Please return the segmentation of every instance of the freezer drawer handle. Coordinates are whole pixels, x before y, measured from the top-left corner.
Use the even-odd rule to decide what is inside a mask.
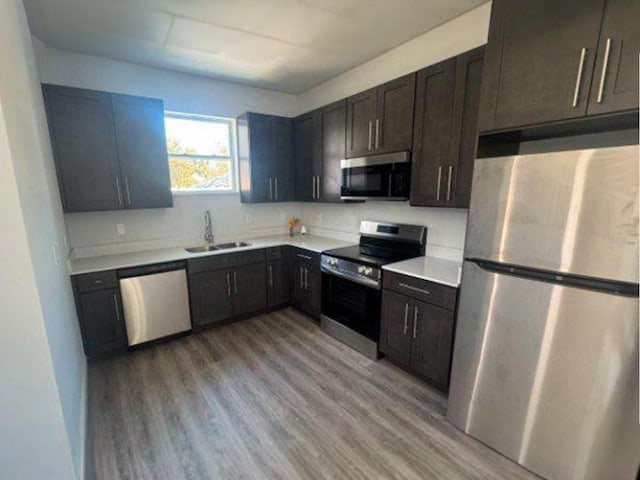
[[[398,285],[401,287],[405,288],[422,293],[426,295],[430,295],[430,292],[427,290],[416,287],[400,282]]]

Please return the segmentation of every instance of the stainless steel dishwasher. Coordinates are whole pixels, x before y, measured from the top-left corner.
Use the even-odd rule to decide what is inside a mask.
[[[122,298],[129,347],[135,345],[187,331],[191,329],[186,270],[185,262],[171,262],[160,264],[119,270],[118,274]]]

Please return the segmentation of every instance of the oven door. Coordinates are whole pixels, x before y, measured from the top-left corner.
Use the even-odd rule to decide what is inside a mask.
[[[381,290],[366,286],[331,274],[322,272],[322,314],[368,338],[376,342],[379,338],[381,307]]]
[[[341,198],[345,200],[355,199],[378,198],[393,200],[405,200],[409,198],[410,178],[410,165],[408,152],[399,152],[399,153],[341,160],[342,181]]]

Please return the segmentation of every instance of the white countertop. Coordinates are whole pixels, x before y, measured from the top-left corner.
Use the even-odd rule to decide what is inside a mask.
[[[352,245],[355,243],[325,237],[297,235],[293,237],[286,235],[277,235],[265,237],[246,239],[251,245],[246,247],[199,253],[189,253],[183,248],[178,247],[149,250],[72,259],[69,262],[69,274],[74,275],[123,268],[195,258],[283,245],[289,245],[320,253],[325,250]]]
[[[383,266],[383,270],[389,271],[434,282],[456,288],[460,285],[461,270],[462,266],[461,262],[443,259],[435,257],[423,256]]]

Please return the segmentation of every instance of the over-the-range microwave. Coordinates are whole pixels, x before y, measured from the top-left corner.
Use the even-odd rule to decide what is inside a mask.
[[[384,200],[405,200],[409,199],[411,166],[410,159],[410,151],[392,153],[368,156],[341,160],[342,183],[341,190],[341,200],[363,200],[367,199]]]

